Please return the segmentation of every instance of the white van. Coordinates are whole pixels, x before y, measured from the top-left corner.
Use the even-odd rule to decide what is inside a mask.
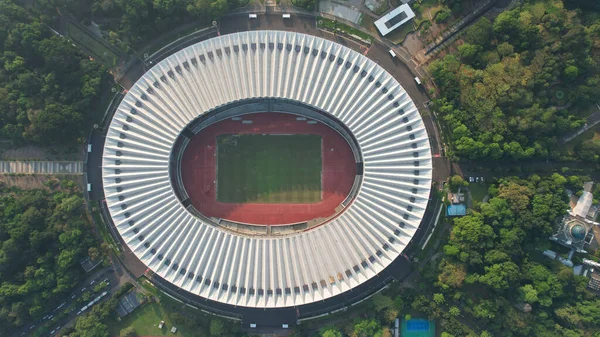
[[[291,17],[291,15],[289,14],[283,14],[282,17],[284,19],[290,19]]]
[[[392,50],[390,48],[389,53],[393,59],[394,58],[396,57],[396,53]]]
[[[92,191],[92,184],[88,183],[87,186],[87,191],[90,192]],[[83,289],[82,290],[83,292]]]
[[[88,144],[87,151],[89,153],[93,152],[92,151],[92,144]]]
[[[249,14],[249,19],[256,19],[257,17],[257,15],[255,14]]]
[[[414,79],[417,84],[420,85],[421,85],[421,80],[417,77],[414,78]]]

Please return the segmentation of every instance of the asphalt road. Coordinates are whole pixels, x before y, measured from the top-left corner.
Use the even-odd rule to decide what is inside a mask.
[[[105,267],[93,272],[82,282],[75,288],[72,293],[65,297],[66,300],[62,303],[58,303],[57,307],[44,315],[58,316],[62,311],[69,310],[68,314],[60,320],[53,319],[52,323],[47,330],[38,336],[42,337],[48,337],[56,335],[61,329],[70,324],[77,316],[78,310],[105,290],[110,293],[101,300],[103,301],[111,297],[110,294],[119,288],[119,279],[111,267]],[[29,335],[37,331],[37,330],[50,319],[40,319],[32,323],[28,324],[13,332],[13,336],[18,337]],[[107,278],[110,283],[107,288],[98,293],[90,295],[90,300],[78,302],[84,292],[93,292],[92,288]],[[50,334],[51,330],[56,330],[54,334]],[[94,284],[90,284],[93,280]]]

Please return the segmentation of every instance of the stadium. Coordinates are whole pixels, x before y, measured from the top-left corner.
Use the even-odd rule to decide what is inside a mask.
[[[106,205],[120,237],[140,261],[167,287],[214,303],[215,307],[231,309],[297,308],[338,298],[375,278],[402,254],[421,224],[430,197],[432,166],[429,138],[419,112],[402,86],[386,71],[367,57],[335,42],[300,33],[276,31],[255,31],[224,35],[197,43],[175,53],[149,69],[131,88],[118,107],[107,130],[102,160],[102,180]]]

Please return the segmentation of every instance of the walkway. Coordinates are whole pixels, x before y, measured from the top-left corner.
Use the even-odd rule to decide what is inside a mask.
[[[46,174],[51,175],[62,174],[79,175],[83,174],[83,162],[79,161],[0,161],[0,174]]]
[[[586,118],[586,123],[580,129],[573,133],[565,137],[560,141],[559,140],[560,145],[563,145],[571,141],[586,131],[592,128],[599,123],[600,123],[600,104],[597,103],[596,105],[599,110]]]

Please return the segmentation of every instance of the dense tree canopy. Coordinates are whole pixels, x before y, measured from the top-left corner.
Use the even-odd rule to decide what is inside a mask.
[[[80,191],[73,182],[65,181],[51,190],[20,190],[13,188],[0,187],[0,324],[5,327],[17,327],[43,316],[79,283],[84,274],[78,260],[87,257],[89,248],[94,245],[93,236],[89,235],[91,229],[83,212],[83,199]]]
[[[19,142],[27,141],[45,144],[58,144],[73,143],[82,136],[86,119],[91,109],[94,98],[99,92],[102,82],[107,78],[107,74],[101,66],[85,57],[69,41],[52,33],[48,27],[28,14],[25,9],[14,4],[12,0],[0,0],[0,137]]]
[[[130,47],[139,47],[160,35],[168,32],[187,23],[203,21],[206,26],[214,19],[221,17],[231,9],[247,4],[248,0],[54,0],[40,3],[48,15],[53,16],[57,15],[56,10],[57,6],[70,13],[80,20],[83,25],[91,25],[91,17],[105,32],[105,37],[110,43],[126,52],[130,51]]]
[[[501,13],[493,23],[484,17],[467,29],[464,39],[465,43],[458,47],[458,51],[432,63],[429,69],[442,95],[437,101],[436,108],[446,123],[452,138],[454,154],[460,158],[477,159],[493,159],[558,158],[560,154],[557,144],[559,137],[582,126],[586,122],[578,112],[596,102],[600,96],[600,19],[593,16],[582,18],[582,13],[564,9],[560,1],[529,0],[522,6]],[[598,144],[586,144],[581,156],[595,160],[600,152]]]
[[[567,208],[565,186],[571,180],[557,174],[547,177],[532,176],[525,180],[514,178],[501,179],[489,189],[491,198],[466,216],[455,220],[449,241],[444,248],[444,257],[438,266],[436,287],[459,305],[453,311],[460,310],[476,319],[479,325],[486,328],[492,335],[513,336],[595,336],[591,332],[600,330],[600,300],[585,289],[586,277],[574,276],[572,270],[541,256],[541,249],[549,244],[548,238],[554,231]],[[443,303],[442,297],[435,294],[432,301],[438,304]]]

